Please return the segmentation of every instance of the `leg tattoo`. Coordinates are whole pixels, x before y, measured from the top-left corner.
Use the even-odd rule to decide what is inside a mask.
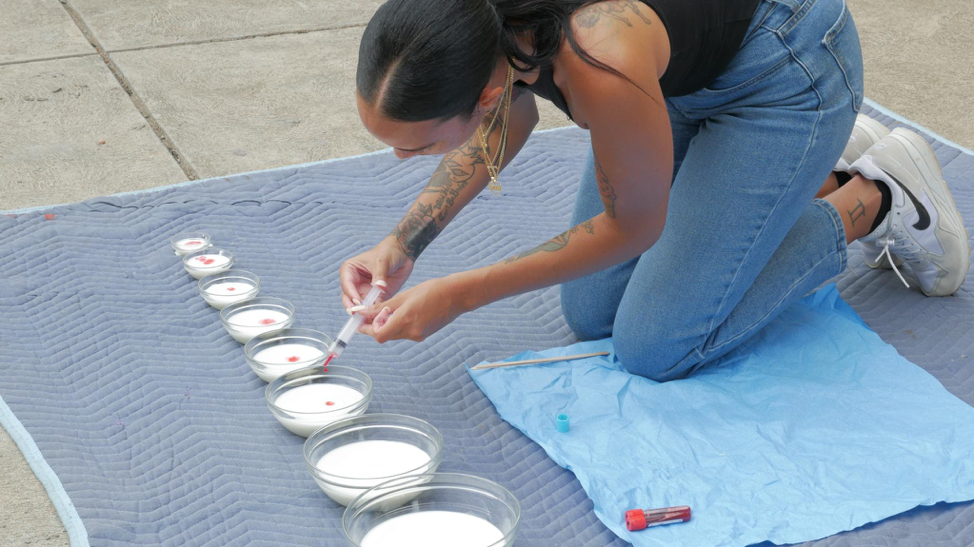
[[[866,210],[864,205],[861,200],[857,200],[858,204],[854,209],[847,211],[848,216],[849,215],[852,227],[855,227],[856,221],[866,216]]]

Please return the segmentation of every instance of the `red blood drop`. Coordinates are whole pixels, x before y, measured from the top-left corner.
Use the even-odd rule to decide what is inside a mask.
[[[232,292],[236,290],[236,288],[234,287],[230,287],[226,289],[230,292]]]
[[[264,319],[260,321],[260,324],[263,325],[271,325],[275,323],[276,323],[276,321],[268,318],[269,319]]]
[[[204,262],[207,260],[206,256],[199,256],[194,259],[198,261]]]
[[[209,265],[215,262],[215,259],[206,259],[204,262],[204,264]]]
[[[299,361],[299,357],[297,356],[292,356],[288,358],[288,361],[292,363]]]
[[[335,404],[336,403],[332,401],[328,401],[327,403],[326,401],[326,406],[334,406]]]
[[[55,214],[46,214],[44,215],[46,220],[54,220],[56,216]]]
[[[191,242],[187,242],[186,245],[193,246],[199,245],[203,243],[200,241],[189,241]]]

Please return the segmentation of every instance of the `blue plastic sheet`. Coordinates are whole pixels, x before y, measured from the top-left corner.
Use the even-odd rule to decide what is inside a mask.
[[[782,544],[814,540],[896,515],[918,505],[974,500],[974,409],[945,390],[933,376],[903,358],[871,331],[830,285],[792,306],[754,337],[714,366],[686,379],[661,384],[625,373],[614,356],[542,365],[470,372],[503,418],[541,445],[555,462],[573,471],[592,500],[598,517],[619,536],[638,546],[731,546],[769,541]],[[691,505],[692,521],[628,533],[623,522],[626,509]],[[516,355],[511,360],[611,351],[611,339]],[[558,433],[555,422],[558,413],[570,414],[571,432]]]

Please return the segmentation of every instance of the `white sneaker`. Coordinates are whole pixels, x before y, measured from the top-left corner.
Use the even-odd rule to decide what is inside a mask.
[[[835,171],[849,172],[851,165],[866,153],[869,148],[891,133],[890,130],[883,124],[863,114],[859,114],[857,118],[851,135],[844,151],[836,166]],[[871,268],[893,269],[892,266],[881,246],[870,243],[861,242],[862,253],[865,263]],[[893,261],[897,267],[902,266],[903,260],[893,254]]]
[[[868,149],[885,137],[890,134],[890,130],[883,124],[863,114],[859,114],[857,118],[849,140],[841,157],[836,166],[835,171],[849,172],[851,165],[866,153]]]
[[[891,209],[879,227],[860,241],[879,245],[887,255],[892,253],[902,258],[917,278],[924,293],[929,296],[945,296],[953,294],[965,281],[971,252],[968,236],[961,217],[955,205],[934,152],[922,137],[904,128],[898,128],[870,149],[850,166],[850,173],[860,173],[867,178],[887,184],[892,196]],[[906,283],[899,271],[893,268],[902,281]]]

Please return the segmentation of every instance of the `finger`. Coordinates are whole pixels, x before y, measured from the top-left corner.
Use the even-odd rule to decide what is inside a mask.
[[[382,343],[388,341],[402,338],[401,329],[402,321],[397,320],[396,314],[391,312],[387,306],[380,313],[373,322],[373,335],[377,342]]]
[[[374,337],[374,326],[370,323],[364,323],[358,327],[357,332],[363,334]]]
[[[354,305],[361,305],[363,300],[372,288],[372,286],[367,280],[360,283],[358,287],[359,292],[361,296],[361,299],[357,298],[353,298]]]
[[[383,309],[387,307],[393,312],[403,303],[408,294],[409,293],[401,293],[384,302],[378,301],[368,308],[360,312],[368,321],[373,322]]]
[[[380,293],[372,304],[371,306],[364,308],[366,310],[362,312],[364,315],[365,311],[372,310],[375,314],[382,309],[381,308],[387,305],[387,301],[384,297],[383,293]]]
[[[374,286],[378,287],[383,290],[379,294],[373,304],[373,306],[380,306],[388,300],[391,296],[388,289],[388,283],[381,279],[374,282]],[[372,286],[370,285],[369,289],[371,290]]]
[[[392,310],[388,306],[383,308],[373,321],[373,325],[374,329],[381,329],[383,326],[389,319],[392,314]]]
[[[378,286],[383,289],[387,289],[388,285],[386,280],[389,267],[389,263],[387,259],[383,258],[376,259],[372,273],[371,283]]]
[[[375,337],[377,330],[381,325],[386,323],[390,316],[392,316],[392,311],[387,306],[381,309],[379,313],[370,323],[361,325],[358,330],[359,333],[366,334]]]
[[[350,299],[361,299],[361,295],[357,286],[362,277],[360,267],[356,264],[346,262],[340,269],[340,282],[344,297],[345,295]],[[345,305],[346,308],[351,306],[351,303]]]

